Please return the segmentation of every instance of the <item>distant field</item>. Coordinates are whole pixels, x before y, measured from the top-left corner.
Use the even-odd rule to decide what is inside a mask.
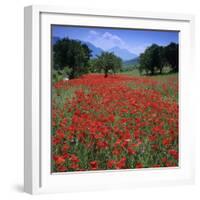
[[[119,73],[122,74],[131,75],[136,76],[140,76],[138,69],[134,69],[134,70],[123,72]]]
[[[161,75],[153,76],[139,76],[138,70],[131,71],[109,76],[105,79],[103,74],[88,74],[76,79],[65,81],[60,81],[54,84],[52,90],[52,130],[53,160],[53,172],[70,171],[99,170],[108,169],[122,169],[141,168],[178,166],[178,74]]]

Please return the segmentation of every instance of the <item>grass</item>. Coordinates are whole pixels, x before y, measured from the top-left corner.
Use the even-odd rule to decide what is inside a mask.
[[[178,87],[177,89],[178,83],[178,73],[166,73],[154,75],[152,76],[140,75],[139,71],[137,69],[133,69],[135,70],[119,73],[122,74],[132,76],[133,76],[142,80],[154,80],[155,82],[155,84],[149,84],[149,82],[142,81],[142,84],[136,84],[133,82],[129,82],[127,85],[132,89],[141,89],[154,90],[160,92],[163,96],[163,97],[165,100],[167,96],[170,96],[171,100],[178,102]],[[152,83],[154,83],[153,81]],[[167,99],[169,99],[168,97]]]
[[[134,69],[130,71],[121,72],[120,74],[123,74],[133,76],[140,76],[138,69]]]

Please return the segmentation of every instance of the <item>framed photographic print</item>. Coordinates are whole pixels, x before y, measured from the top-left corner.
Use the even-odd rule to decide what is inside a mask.
[[[193,34],[194,22],[193,16],[176,14],[150,13],[144,13],[128,11],[92,10],[74,9],[45,6],[31,6],[25,8],[25,180],[25,191],[29,193],[40,193],[82,191],[88,190],[159,185],[192,183],[194,179],[194,169],[193,129],[191,125],[191,102],[190,89],[192,85],[193,51],[194,38]]]

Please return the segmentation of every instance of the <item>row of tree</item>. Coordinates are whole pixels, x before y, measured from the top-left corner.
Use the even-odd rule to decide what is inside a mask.
[[[73,40],[68,38],[65,38],[60,40],[53,45],[53,66],[55,73],[63,73],[67,75],[71,79],[81,76],[82,74],[98,72],[104,72],[106,78],[109,72],[116,73],[122,69],[122,61],[120,58],[109,52],[104,52],[99,56],[95,58],[91,58],[92,52],[85,43],[84,44],[77,40]],[[153,75],[157,73],[163,73],[163,68],[167,66],[170,71],[178,72],[178,48],[179,50],[178,44],[174,43],[170,43],[169,45],[165,46],[160,46],[156,44],[153,44],[149,47],[140,55],[139,60],[139,64],[138,68],[141,74]]]
[[[53,66],[56,73],[60,71],[66,73],[67,76],[71,79],[81,76],[82,74],[96,72],[104,72],[106,78],[108,75],[109,71],[111,71],[115,73],[120,70],[122,65],[122,61],[120,58],[109,52],[104,52],[99,56],[97,56],[97,58],[90,59],[91,57],[91,51],[86,44],[81,43],[81,42],[76,40],[72,40],[68,38],[63,38],[65,39],[60,40],[55,44],[53,46]]]
[[[147,74],[153,75],[157,73],[158,73],[162,74],[163,70],[163,68],[167,66],[172,72],[178,72],[178,64],[179,66],[178,59],[178,53],[179,49],[178,44],[174,43],[170,43],[169,45],[165,46],[160,46],[156,44],[152,44],[150,47],[146,48],[145,52],[140,55],[139,62],[139,70],[141,74],[145,72]]]

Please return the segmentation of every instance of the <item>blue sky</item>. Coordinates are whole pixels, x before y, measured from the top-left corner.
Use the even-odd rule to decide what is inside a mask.
[[[98,47],[102,48],[103,50],[107,50],[114,47],[117,47],[129,50],[131,52],[138,55],[143,52],[149,46],[154,43],[161,45],[166,45],[172,42],[178,43],[178,32],[172,31],[155,31],[151,30],[123,29],[101,28],[91,27],[76,27],[68,26],[52,25],[52,36],[61,38],[66,37],[83,41],[87,41]]]

